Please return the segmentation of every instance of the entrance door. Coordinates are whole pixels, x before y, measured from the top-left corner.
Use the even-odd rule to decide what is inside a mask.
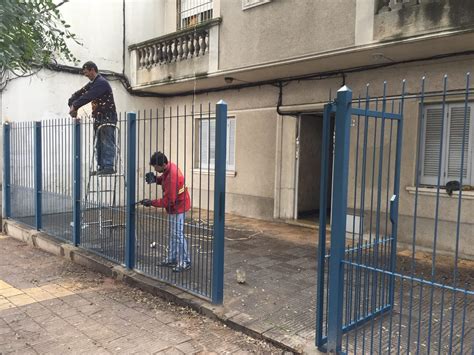
[[[307,221],[311,223],[316,223],[320,214],[320,192],[321,170],[321,161],[323,130],[323,114],[302,114],[300,117],[299,137],[298,142],[299,146],[298,153],[298,167],[296,211],[296,218],[302,221]],[[331,149],[329,166],[332,167],[332,144],[329,145]],[[330,209],[330,192],[328,195],[328,209]]]

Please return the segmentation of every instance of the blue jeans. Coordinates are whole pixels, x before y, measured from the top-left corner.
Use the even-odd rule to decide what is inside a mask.
[[[96,145],[97,163],[99,169],[108,168],[114,168],[115,163],[116,147],[115,138],[116,132],[116,128],[113,126],[100,126],[95,130],[96,138]]]
[[[190,259],[188,253],[187,243],[184,234],[184,226],[185,212],[180,214],[169,214],[168,220],[170,227],[170,250],[168,258],[171,261],[176,261],[180,265],[185,265],[190,263]]]

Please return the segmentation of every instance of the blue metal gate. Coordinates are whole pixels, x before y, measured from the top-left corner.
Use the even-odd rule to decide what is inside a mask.
[[[319,266],[316,345],[332,351],[341,351],[342,333],[358,327],[382,313],[389,311],[393,302],[393,277],[385,275],[384,271],[394,271],[401,155],[402,133],[402,114],[393,112],[396,107],[387,108],[387,101],[384,94],[380,109],[378,102],[374,103],[367,98],[363,109],[360,100],[357,108],[352,107],[352,91],[346,87],[339,89],[336,101],[325,106],[323,121],[323,151],[320,211],[327,211],[328,204],[327,197],[330,145],[330,134],[331,118],[335,119],[335,139],[331,226],[331,241],[327,244],[325,227],[327,215],[322,212],[320,221]],[[367,152],[369,133],[373,133],[373,143],[375,148],[379,141],[379,151]],[[351,127],[356,129],[355,135],[357,140],[354,151],[350,149]],[[348,209],[348,194],[354,195],[353,208]],[[384,149],[387,144],[390,150],[385,157]],[[350,169],[350,159],[355,169]],[[353,179],[354,185],[348,182]],[[357,187],[359,179],[362,183]],[[368,229],[364,223],[369,223]]]
[[[353,99],[351,90],[346,87],[339,89],[336,101],[325,106],[321,180],[320,227],[318,266],[316,342],[320,349],[339,354],[350,353],[450,353],[472,354],[474,346],[474,292],[472,288],[474,263],[467,258],[462,260],[462,248],[469,248],[472,235],[472,211],[469,204],[473,194],[462,190],[472,190],[473,109],[469,97],[471,90],[467,74],[466,89],[447,90],[447,76],[443,82],[443,89],[426,93],[424,77],[420,92],[405,94],[405,81],[399,94],[387,95],[387,86],[384,82],[382,95],[371,98],[367,90],[365,98]],[[415,148],[415,154],[406,156],[404,166],[415,168],[414,186],[405,186],[400,200],[400,186],[402,150],[407,145]],[[417,136],[407,131],[412,140],[402,143],[404,121],[417,129]],[[440,240],[453,245],[451,255],[441,255]],[[330,146],[334,143],[333,177],[330,181]],[[330,217],[331,237],[326,239],[326,225]],[[331,202],[327,192],[332,185]],[[333,124],[335,133],[333,143],[331,135]],[[404,183],[412,180],[404,174]],[[468,207],[462,209],[463,201]]]

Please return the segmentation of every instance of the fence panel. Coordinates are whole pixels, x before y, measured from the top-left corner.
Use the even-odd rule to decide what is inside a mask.
[[[41,133],[42,151],[42,195],[42,230],[51,235],[72,243],[73,208],[72,191],[73,183],[72,156],[73,140],[72,136],[74,124],[73,119],[56,119],[42,121]]]
[[[213,222],[215,145],[216,117],[210,105],[188,106],[140,112],[137,121],[137,189],[136,202],[145,199],[156,200],[163,197],[162,189],[175,189],[175,195],[189,194],[191,208],[184,215],[184,220],[179,220],[174,207],[164,199],[165,208],[137,207],[136,216],[136,269],[144,273],[177,286],[204,297],[211,298],[213,247],[214,237]],[[184,185],[175,184],[169,187],[146,183],[145,178],[146,173],[154,172],[154,167],[149,165],[151,156],[158,151],[164,153],[169,161],[179,168],[184,178]],[[174,265],[166,265],[167,261],[183,263],[184,268],[179,269]],[[182,227],[184,237],[181,243],[179,234]]]
[[[10,205],[11,213],[10,217],[29,226],[36,227],[35,214],[35,202],[34,155],[34,142],[35,122],[22,122],[20,123],[10,123],[10,191],[11,201]]]
[[[125,244],[126,186],[125,175],[127,167],[125,159],[127,130],[126,114],[119,114],[117,124],[95,125],[92,118],[82,118],[81,123],[81,229],[81,247],[82,247],[120,264],[125,264]],[[97,173],[99,169],[97,162],[98,152],[96,148],[97,138],[108,129],[114,137],[114,163],[115,173],[101,175]]]
[[[119,115],[117,124],[96,125],[91,117],[82,117],[77,121],[71,119],[49,120],[43,122],[14,124],[6,130],[10,139],[7,162],[10,183],[6,196],[11,196],[11,217],[121,264],[209,299],[216,303],[222,303],[223,295],[225,187],[225,176],[228,157],[226,153],[227,129],[227,104],[219,101],[217,115],[209,105],[165,109]],[[160,150],[169,160],[167,171],[171,178],[160,184],[147,184],[145,175],[155,170],[150,164],[150,157]],[[114,170],[105,172],[98,164],[98,157],[105,153],[96,141],[106,136],[112,139]],[[155,200],[155,208],[147,208],[137,203],[144,199]]]

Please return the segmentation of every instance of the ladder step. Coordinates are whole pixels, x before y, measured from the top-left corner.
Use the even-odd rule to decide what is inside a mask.
[[[91,175],[91,177],[103,178],[108,177],[125,177],[125,174],[104,174],[102,175]]]
[[[111,228],[109,229],[116,228],[124,228],[127,226],[124,224],[114,224],[116,225],[104,226],[101,228]]]
[[[103,224],[104,223],[112,222],[112,220],[105,220],[101,221],[93,222],[84,223],[83,226],[85,227],[91,225]]]

